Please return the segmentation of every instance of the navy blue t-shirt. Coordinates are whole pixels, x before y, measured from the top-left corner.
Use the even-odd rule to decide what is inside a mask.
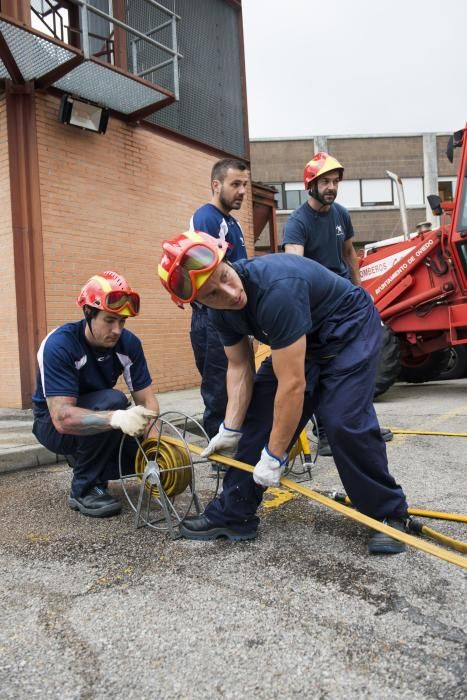
[[[299,256],[285,253],[268,255],[237,262],[233,266],[241,277],[247,296],[247,305],[239,311],[209,309],[209,316],[218,331],[224,346],[236,345],[244,336],[250,335],[274,349],[280,349],[289,346],[303,336],[307,335],[307,356],[324,357],[337,352],[347,342],[358,335],[373,307],[372,299],[363,288],[354,286],[351,282],[334,274],[315,261]]]
[[[130,330],[123,329],[116,345],[112,348],[99,348],[91,346],[85,339],[85,319],[66,324],[52,331],[43,341],[37,354],[39,368],[36,389],[32,398],[35,409],[47,410],[46,397],[57,396],[76,397],[99,390],[113,388],[122,374],[130,392],[138,391],[150,386],[152,382],[144,355],[141,342]]]
[[[304,257],[314,260],[341,276],[350,279],[350,273],[343,256],[343,242],[355,236],[349,213],[343,206],[334,202],[328,212],[322,213],[316,211],[306,202],[295,210],[285,225],[282,245],[291,244],[297,244],[304,247]]]
[[[242,230],[239,223],[233,216],[225,214],[212,204],[208,203],[199,208],[194,214],[190,223],[190,228],[193,230],[207,233],[216,238],[224,238],[229,245],[229,248],[226,254],[225,259],[232,262],[246,258],[247,254]]]

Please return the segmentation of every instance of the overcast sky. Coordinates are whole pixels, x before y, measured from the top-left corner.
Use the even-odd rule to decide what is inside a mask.
[[[296,136],[436,132],[451,132],[463,127],[467,120],[467,0],[296,0],[242,0],[250,138],[263,138]]]

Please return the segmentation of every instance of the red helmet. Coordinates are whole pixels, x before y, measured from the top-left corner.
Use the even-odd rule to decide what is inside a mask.
[[[311,183],[318,178],[328,172],[335,170],[339,170],[339,179],[342,181],[344,169],[342,165],[334,158],[325,152],[318,152],[306,165],[304,169],[304,182],[305,190],[309,190]]]
[[[188,231],[163,242],[163,253],[158,269],[158,274],[163,285],[170,294],[173,301],[179,306],[191,302],[196,298],[201,287],[207,281],[224,257],[229,247],[225,240],[215,238],[206,233],[194,231]]]
[[[140,298],[138,294],[132,290],[130,286],[124,277],[117,273],[112,271],[105,271],[90,278],[83,287],[77,299],[77,305],[81,307],[88,306],[111,313],[127,317],[134,317],[139,313],[140,305]]]

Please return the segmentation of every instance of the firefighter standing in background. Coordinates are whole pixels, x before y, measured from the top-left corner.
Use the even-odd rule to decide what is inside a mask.
[[[358,260],[353,244],[354,231],[348,210],[336,202],[339,183],[343,179],[344,168],[338,161],[326,152],[318,152],[306,165],[304,171],[304,186],[309,194],[308,200],[295,210],[285,225],[282,245],[285,252],[302,256],[316,261],[345,279],[351,280],[354,285],[360,286],[360,276]],[[320,456],[331,456],[332,452],[327,437],[321,427],[319,452]],[[394,436],[388,428],[381,428],[382,436],[385,441],[391,440]],[[322,424],[318,414],[318,426]]]
[[[247,190],[248,180],[248,168],[244,162],[236,159],[223,159],[214,164],[211,174],[212,197],[210,202],[197,209],[190,222],[190,229],[207,233],[217,239],[225,240],[228,245],[226,259],[233,262],[247,257],[243,234],[239,222],[231,215],[231,211],[240,209]],[[223,346],[213,325],[209,320],[206,308],[195,299],[192,303],[192,314],[190,338],[197,368],[201,376],[201,393],[205,407],[203,421],[206,432],[210,438],[217,433],[224,416],[227,403],[226,381],[227,361]]]

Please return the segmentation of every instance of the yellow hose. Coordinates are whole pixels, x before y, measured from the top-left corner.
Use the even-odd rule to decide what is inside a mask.
[[[451,538],[416,521],[411,520],[410,529],[418,534],[423,534],[443,543],[443,544],[463,553],[467,553],[467,543]],[[432,511],[411,508],[407,509],[410,516],[417,515],[425,517],[434,518],[459,522],[467,522],[467,516],[457,514],[445,513],[437,511]],[[349,506],[353,506],[348,496],[343,496],[337,500]]]
[[[282,478],[280,483],[291,490],[301,494],[349,518],[367,526],[374,530],[384,533],[395,539],[467,570],[467,560],[460,555],[450,552],[430,543],[386,525],[381,522],[317,492],[301,484],[286,478]],[[215,453],[209,456],[210,460],[253,473],[253,467],[247,464],[219,454]],[[194,454],[200,455],[204,448],[188,444],[188,449]],[[167,437],[164,439],[169,443],[181,446],[183,444],[179,439]]]
[[[183,493],[191,483],[192,475],[190,455],[180,440],[175,445],[166,437],[158,438],[147,438],[141,444],[142,449],[138,450],[135,460],[135,473],[141,478],[147,466],[147,461],[156,461],[160,471],[159,477],[162,487],[167,497],[173,497]],[[152,496],[159,498],[160,494],[159,488],[146,482],[145,488],[150,490]]]
[[[435,519],[440,519],[448,521],[453,521],[458,522],[467,523],[467,516],[462,514],[433,511],[426,510],[414,508],[409,508],[409,514],[424,517]]]

